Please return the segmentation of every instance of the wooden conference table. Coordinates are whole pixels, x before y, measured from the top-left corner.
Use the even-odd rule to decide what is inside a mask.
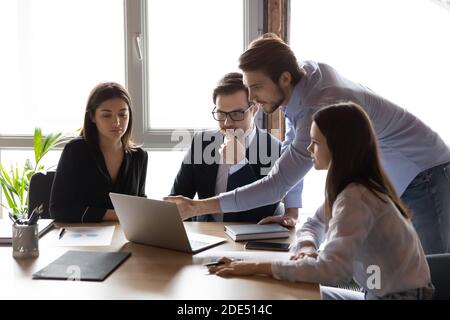
[[[309,283],[292,283],[261,276],[224,278],[208,274],[207,269],[198,262],[200,253],[195,255],[128,242],[118,224],[110,223],[103,223],[100,225],[115,225],[114,235],[110,246],[86,247],[59,247],[54,244],[58,230],[54,228],[40,239],[40,257],[32,259],[13,259],[11,246],[0,246],[0,300],[9,299],[174,299],[211,299],[215,300],[240,299],[320,299],[319,285]],[[44,267],[68,250],[119,251],[129,251],[133,254],[103,282],[47,280],[32,280],[32,274]],[[197,232],[227,238],[227,242],[209,249],[206,253],[219,254],[223,251],[244,251],[244,244],[228,239],[223,230],[223,223],[185,222],[187,232]],[[289,241],[295,236],[292,230]],[[288,242],[287,238],[279,242]]]

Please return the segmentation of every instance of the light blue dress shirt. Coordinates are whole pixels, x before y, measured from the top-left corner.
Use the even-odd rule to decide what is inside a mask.
[[[376,132],[382,162],[386,171],[398,194],[402,194],[410,182],[422,171],[450,161],[450,149],[439,136],[419,119],[405,110],[373,92],[368,88],[344,78],[328,65],[311,61],[307,61],[303,64],[306,74],[295,87],[287,105],[280,108],[286,114],[286,149],[266,177],[253,183],[219,195],[220,206],[223,212],[241,211],[276,202],[283,198],[290,189],[299,187],[298,183],[313,166],[307,148],[310,142],[310,130],[313,114],[325,106],[342,101],[352,101],[363,107],[369,116]]]

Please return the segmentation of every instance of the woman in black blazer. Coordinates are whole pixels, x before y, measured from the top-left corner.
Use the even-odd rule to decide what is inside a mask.
[[[107,220],[118,220],[108,194],[112,192],[145,197],[145,186],[148,156],[144,150],[136,146],[131,140],[132,118],[131,99],[125,88],[116,83],[109,82],[99,84],[92,90],[87,103],[83,127],[80,136],[70,141],[65,147],[60,158],[52,188],[50,202],[50,211],[52,218],[59,222],[81,223],[86,222],[99,222]]]

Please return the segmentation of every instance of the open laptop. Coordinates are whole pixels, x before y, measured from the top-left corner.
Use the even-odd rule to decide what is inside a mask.
[[[187,233],[175,203],[133,196],[114,193],[109,193],[122,229],[126,237],[130,241],[170,249],[186,252],[195,253],[226,241],[225,238],[211,236],[193,233]]]

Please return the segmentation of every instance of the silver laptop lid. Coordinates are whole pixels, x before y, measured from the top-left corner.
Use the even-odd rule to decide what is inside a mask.
[[[109,193],[122,229],[127,239],[134,242],[187,252],[192,252],[184,226],[175,203],[170,202],[155,200],[139,197],[113,193]]]

